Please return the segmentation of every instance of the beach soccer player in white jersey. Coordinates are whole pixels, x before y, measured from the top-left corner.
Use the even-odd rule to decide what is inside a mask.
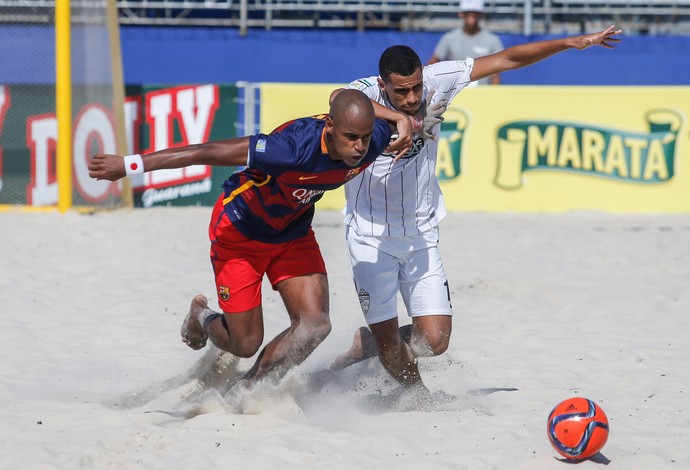
[[[597,33],[522,44],[479,58],[439,62],[423,67],[417,54],[407,46],[392,46],[384,51],[379,60],[379,75],[353,81],[348,87],[361,90],[374,102],[376,116],[387,120],[403,112],[410,120],[397,120],[400,137],[389,148],[410,148],[405,154],[384,154],[358,176],[345,184],[346,204],[345,215],[346,235],[356,291],[368,326],[357,329],[351,348],[336,358],[330,369],[341,369],[378,354],[383,366],[402,386],[425,390],[417,365],[417,357],[442,354],[448,348],[452,325],[452,312],[448,283],[438,248],[438,223],[446,214],[443,197],[436,176],[437,141],[443,112],[456,95],[472,81],[532,64],[569,49],[585,49],[591,46],[612,47],[621,31],[612,26]],[[413,322],[400,328],[397,313],[397,295],[399,291]],[[332,98],[341,91],[335,89]]]

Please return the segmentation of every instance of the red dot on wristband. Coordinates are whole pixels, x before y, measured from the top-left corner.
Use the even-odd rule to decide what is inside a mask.
[[[130,164],[130,169],[134,171],[136,171],[138,167],[137,163],[134,163],[134,162]]]

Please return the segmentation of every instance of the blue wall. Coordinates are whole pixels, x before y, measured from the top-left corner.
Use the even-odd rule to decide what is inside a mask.
[[[229,83],[240,81],[344,83],[356,78],[377,74],[378,56],[387,46],[406,43],[418,52],[423,62],[427,61],[442,33],[419,32],[330,30],[251,30],[247,36],[241,38],[236,29],[191,27],[129,27],[121,27],[123,61],[126,82],[131,84],[152,83],[195,83],[204,82]],[[623,36],[623,42],[614,50],[595,48],[584,51],[570,50],[530,67],[503,74],[503,83],[510,84],[586,85],[690,85],[690,36]],[[0,26],[0,83],[25,83],[30,75],[35,83],[51,83],[54,79],[54,48],[48,39],[53,37],[52,26],[21,27]],[[505,45],[510,46],[527,41],[522,35],[501,35]],[[45,38],[32,43],[33,52],[29,61],[24,46],[27,38]],[[543,40],[546,36],[533,36],[530,40]]]
[[[121,34],[126,81],[133,83],[162,82],[227,82],[244,81],[342,83],[357,78],[376,74],[379,55],[387,46],[406,43],[417,51],[423,62],[427,61],[442,33],[423,32],[314,30],[252,30],[242,38],[235,29],[209,28],[158,28],[124,27]],[[503,74],[503,82],[507,84],[591,85],[690,85],[690,67],[684,66],[690,62],[690,36],[625,36],[615,51],[599,47],[583,51],[569,50],[534,66]],[[522,35],[501,35],[506,47],[527,41]],[[546,36],[533,36],[530,40],[546,39]]]

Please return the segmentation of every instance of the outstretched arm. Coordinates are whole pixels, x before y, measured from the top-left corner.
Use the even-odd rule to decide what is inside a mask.
[[[592,46],[600,46],[613,49],[612,43],[620,42],[620,38],[614,37],[623,31],[612,26],[606,29],[597,33],[529,43],[511,47],[487,56],[476,58],[474,62],[474,67],[471,74],[471,80],[475,81],[491,75],[527,66],[545,59],[560,52],[570,49],[582,50]]]
[[[202,164],[218,166],[243,166],[247,164],[247,160],[249,145],[249,136],[237,138],[161,150],[145,155],[143,159],[144,170],[148,172],[153,170],[179,168],[197,164]],[[124,160],[122,156],[107,154],[95,154],[88,165],[90,177],[102,180],[116,181],[126,175]]]

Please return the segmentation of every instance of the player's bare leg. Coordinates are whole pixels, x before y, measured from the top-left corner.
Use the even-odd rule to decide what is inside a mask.
[[[262,306],[260,305],[252,309],[243,312],[227,313],[220,314],[210,310],[202,312],[204,328],[212,343],[217,347],[234,355],[244,358],[252,357],[259,350],[264,338],[264,332]]]
[[[413,318],[413,324],[400,327],[399,331],[403,340],[410,345],[415,357],[429,357],[439,355],[446,351],[448,346],[452,327],[452,317],[448,315],[430,315]],[[329,367],[333,370],[340,370],[377,355],[378,351],[376,341],[370,330],[366,327],[361,327],[355,331],[352,345],[349,350],[339,355]]]
[[[183,321],[181,328],[181,333],[182,341],[194,350],[198,350],[202,348],[206,345],[208,338],[207,334],[202,327],[199,321],[199,315],[208,307],[207,298],[203,295],[196,295],[192,300],[190,307],[189,312]]]
[[[302,363],[328,335],[331,329],[329,314],[328,284],[326,276],[322,274],[312,274],[287,279],[277,284],[277,288],[284,302],[291,320],[291,325],[272,340],[261,352],[256,362],[250,371],[244,376],[251,382],[269,375],[273,377],[280,378],[293,367]]]
[[[400,333],[403,339],[411,346],[412,350],[417,357],[427,357],[436,356],[444,353],[447,349],[449,344],[452,328],[452,315],[427,315],[414,317],[412,325],[407,325],[400,328]]]
[[[349,350],[342,354],[336,357],[330,367],[331,370],[340,370],[354,364],[365,360],[369,358],[377,356],[378,352],[376,342],[370,330],[366,327],[361,327],[355,331],[353,341]]]
[[[379,357],[383,366],[393,377],[397,381],[405,387],[412,388],[425,388],[420,375],[417,364],[417,358],[409,344],[402,339],[398,326],[398,318],[393,319],[370,325],[371,331],[376,341],[378,348]]]
[[[203,295],[197,295],[192,300],[189,312],[182,323],[181,332],[182,340],[191,348],[197,350],[203,348],[209,339],[215,346],[224,351],[240,357],[251,357],[257,352],[263,341],[263,321],[261,305],[246,312],[230,313],[219,313],[209,308],[207,298]]]

